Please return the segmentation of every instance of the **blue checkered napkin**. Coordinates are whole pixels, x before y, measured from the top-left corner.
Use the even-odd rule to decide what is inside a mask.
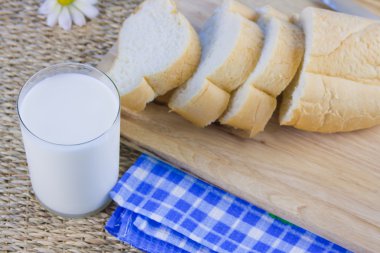
[[[150,236],[137,228],[133,223],[138,216],[137,214],[130,211],[126,209],[121,207],[117,207],[113,214],[107,223],[106,228],[108,232],[112,235],[116,237],[120,240],[128,243],[138,248],[147,252],[152,252],[183,253],[187,253],[187,252],[175,246],[174,245]]]
[[[119,239],[147,252],[276,252],[349,252],[343,248],[292,224],[286,224],[272,217],[265,211],[252,205],[245,201],[178,170],[164,163],[143,154],[137,161],[123,176],[111,192],[111,196],[119,206],[111,217],[106,226],[107,231]]]

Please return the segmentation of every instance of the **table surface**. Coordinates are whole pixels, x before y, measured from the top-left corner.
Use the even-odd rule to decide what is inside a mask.
[[[74,27],[70,32],[65,32],[59,27],[49,28],[45,23],[45,18],[38,14],[39,1],[33,0],[14,1],[0,0],[0,143],[0,252],[130,252],[140,252],[130,246],[119,242],[104,231],[104,224],[114,209],[114,205],[110,205],[106,210],[92,217],[74,220],[65,219],[52,215],[40,206],[34,197],[28,177],[24,151],[19,130],[17,113],[15,107],[18,91],[30,76],[40,69],[55,63],[70,61],[88,63],[96,65],[113,44],[116,39],[120,25],[125,18],[141,1],[100,1],[99,7],[100,15],[82,27]],[[139,153],[121,145],[121,173],[133,163]]]
[[[125,18],[142,0],[136,0],[118,1],[104,0],[98,5],[100,12],[99,16],[82,27],[75,27],[69,32],[64,31],[59,27],[49,28],[45,23],[45,18],[38,14],[39,1],[25,0],[8,1],[0,0],[0,125],[0,251],[49,252],[140,252],[130,246],[119,242],[104,231],[104,224],[114,209],[114,204],[110,205],[106,210],[92,217],[73,220],[60,218],[51,214],[41,207],[35,199],[31,187],[26,164],[25,156],[18,124],[17,113],[15,107],[18,91],[30,76],[40,69],[55,63],[70,61],[88,63],[96,65],[115,42],[120,25]],[[133,163],[139,153],[121,145],[121,174]]]

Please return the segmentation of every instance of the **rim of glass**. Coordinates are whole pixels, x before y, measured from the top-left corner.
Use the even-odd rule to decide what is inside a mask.
[[[94,141],[100,138],[106,134],[114,126],[117,121],[120,114],[121,109],[120,100],[120,94],[118,89],[116,85],[108,75],[104,72],[90,65],[86,64],[71,62],[62,63],[54,64],[40,70],[31,76],[25,83],[20,90],[17,98],[16,107],[18,116],[21,123],[25,128],[28,132],[38,139],[42,141],[53,145],[60,146],[78,146],[86,144]],[[70,65],[83,67],[99,73],[105,76],[109,80],[116,91],[118,100],[118,110],[116,114],[115,118],[112,124],[103,132],[99,135],[89,140],[83,142],[71,144],[65,144],[52,142],[44,139],[40,137],[31,131],[24,122],[21,116],[19,108],[20,101],[20,97],[22,92],[29,82],[35,78],[35,77],[43,72],[48,71],[54,68],[60,68],[64,66],[68,66]],[[99,81],[103,83],[100,79]]]

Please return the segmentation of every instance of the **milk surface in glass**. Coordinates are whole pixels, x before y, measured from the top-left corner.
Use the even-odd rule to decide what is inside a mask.
[[[21,91],[18,103],[18,107],[25,150],[26,151],[30,177],[35,194],[42,204],[52,211],[64,216],[75,217],[91,214],[103,208],[109,201],[108,194],[117,181],[119,168],[119,139],[120,127],[119,96],[116,88],[106,75],[91,67],[79,64],[62,64],[53,66],[38,73],[30,79]]]

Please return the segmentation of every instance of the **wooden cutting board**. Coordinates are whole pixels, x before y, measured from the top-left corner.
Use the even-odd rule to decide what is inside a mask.
[[[170,113],[164,105],[150,104],[144,112],[136,114],[123,110],[121,132],[127,144],[170,163],[277,215],[354,251],[361,252],[380,252],[380,127],[344,134],[319,134],[303,132],[289,127],[280,127],[275,116],[264,132],[260,134],[254,139],[245,139],[234,134],[226,128],[216,125],[203,129],[195,127],[174,113]],[[219,0],[177,0],[179,8],[198,29],[210,14]],[[242,2],[252,7],[269,3],[287,13],[298,12],[308,5],[321,6],[318,1],[304,0],[246,0]],[[107,68],[115,55],[114,47],[101,64],[102,70]]]

